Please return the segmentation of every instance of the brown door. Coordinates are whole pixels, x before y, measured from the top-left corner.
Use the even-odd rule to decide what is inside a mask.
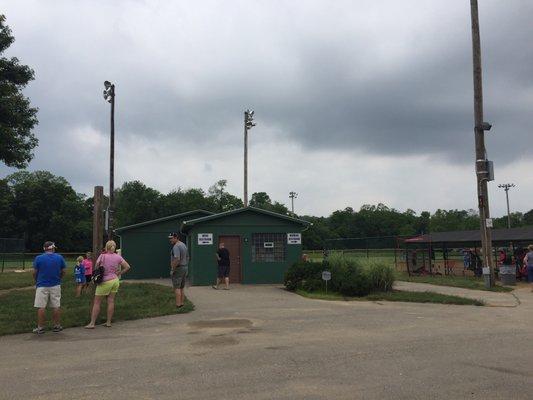
[[[240,236],[219,236],[219,244],[224,242],[225,248],[229,251],[230,259],[230,273],[229,277],[231,283],[240,283],[242,278],[241,271],[241,243]]]

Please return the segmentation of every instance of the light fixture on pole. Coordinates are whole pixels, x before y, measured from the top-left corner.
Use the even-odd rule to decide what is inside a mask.
[[[506,194],[507,211],[508,227],[510,230],[511,226],[511,219],[509,201],[509,197],[508,193],[510,188],[515,187],[515,185],[511,183],[507,183],[505,184],[499,184],[498,187],[504,189]]]
[[[248,109],[244,113],[244,207],[248,207],[248,130],[257,125],[253,121],[254,112]]]
[[[290,199],[291,197],[291,203],[292,213],[294,216],[294,199],[297,198],[297,193],[293,191],[292,190],[289,194]]]
[[[111,107],[110,122],[110,178],[109,199],[109,203],[106,212],[106,218],[105,222],[106,228],[107,240],[112,240],[113,234],[113,222],[114,200],[114,119],[115,97],[115,85],[106,80],[104,83],[104,87],[103,96],[106,101],[110,103]]]

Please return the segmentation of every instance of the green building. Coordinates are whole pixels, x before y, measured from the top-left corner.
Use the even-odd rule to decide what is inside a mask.
[[[192,285],[211,285],[216,278],[217,265],[215,256],[219,243],[223,242],[229,251],[231,264],[230,273],[230,282],[248,284],[282,283],[285,272],[290,265],[301,258],[302,250],[301,232],[309,226],[309,222],[268,211],[251,207],[247,207],[218,214],[210,214],[204,211],[198,211],[146,222],[116,230],[121,236],[122,254],[132,266],[130,278],[156,278],[168,276],[170,247],[168,243],[167,234],[172,231],[180,231],[185,235],[191,258],[189,265],[189,279]],[[182,220],[180,229],[175,225]]]
[[[181,226],[184,220],[204,217],[212,214],[211,212],[200,210],[196,210],[136,224],[119,228],[115,230],[116,235],[120,238],[120,246],[122,255],[132,267],[128,274],[128,279],[140,279],[169,277],[170,249],[168,234],[172,232],[179,232]]]

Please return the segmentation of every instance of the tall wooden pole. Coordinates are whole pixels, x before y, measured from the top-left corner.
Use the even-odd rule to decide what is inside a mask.
[[[113,240],[113,223],[114,201],[114,168],[115,128],[114,124],[115,102],[115,84],[111,85],[110,98],[111,109],[110,124],[110,181],[109,196],[108,217],[107,236],[108,240]]]
[[[492,237],[491,230],[487,225],[487,221],[490,217],[488,190],[488,177],[486,165],[486,153],[484,137],[483,120],[483,107],[482,76],[481,57],[479,23],[478,12],[478,4],[477,0],[471,0],[472,47],[473,53],[473,77],[474,91],[475,143],[476,169],[478,200],[480,218],[480,222],[484,267],[488,267],[490,272],[490,279],[489,286],[494,286],[494,266],[492,256]]]
[[[248,130],[247,126],[248,124],[248,120],[247,111],[245,111],[244,116],[244,207],[248,207]]]
[[[101,253],[103,244],[103,186],[94,186],[93,211],[93,232],[92,249],[93,263],[95,263],[98,256]]]

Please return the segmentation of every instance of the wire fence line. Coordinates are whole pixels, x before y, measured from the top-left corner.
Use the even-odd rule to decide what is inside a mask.
[[[16,252],[12,253],[4,252],[0,252],[0,270],[3,274],[4,271],[25,270],[32,267],[34,258],[43,253],[23,252]],[[70,252],[68,253],[59,253],[64,257],[67,262],[74,262],[78,256],[85,254],[84,252],[74,253]]]

